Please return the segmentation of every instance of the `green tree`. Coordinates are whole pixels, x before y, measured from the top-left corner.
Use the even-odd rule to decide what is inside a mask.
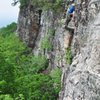
[[[48,62],[47,58],[43,55],[34,56],[34,55],[28,53],[31,49],[27,47],[25,43],[20,41],[17,35],[13,32],[14,33],[9,33],[9,35],[3,35],[3,33],[0,34],[0,95],[0,99],[7,100],[57,100],[58,94],[59,90],[60,92],[61,86],[60,81],[61,75],[60,71],[53,71],[53,73],[48,75],[41,73],[43,71],[48,67]],[[6,27],[2,32],[3,32],[7,31]],[[56,83],[56,88],[55,86]]]
[[[11,94],[15,91],[13,91],[15,87],[14,86],[15,81],[14,83],[14,81],[16,77],[16,76],[18,73],[18,69],[19,67],[17,62],[20,57],[22,53],[26,51],[25,46],[24,48],[25,44],[24,43],[20,43],[19,39],[18,38],[15,34],[11,34],[10,36],[7,36],[3,38],[4,37],[0,36],[0,84],[1,82],[0,91],[3,93],[7,94]]]
[[[45,10],[51,9],[55,11],[60,10],[62,10],[63,7],[62,2],[63,4],[63,0],[32,0],[34,7],[35,5],[38,10],[40,9]],[[12,0],[15,1],[11,4],[14,6],[19,2],[20,2],[20,8],[25,8],[26,6],[30,1],[31,0]]]
[[[4,35],[3,36],[12,34],[12,33],[16,31],[17,27],[17,24],[14,22],[9,25],[7,25],[7,26],[0,29],[0,34]]]
[[[13,97],[12,99],[10,95],[0,95],[0,100],[13,100]]]

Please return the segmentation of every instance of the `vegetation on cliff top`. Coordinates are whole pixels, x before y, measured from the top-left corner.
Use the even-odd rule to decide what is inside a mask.
[[[46,10],[51,9],[55,11],[59,10],[63,10],[63,0],[32,0],[33,4],[39,11],[40,9],[44,10],[42,9]],[[19,0],[14,0],[13,6],[14,5],[16,5],[19,1],[20,3],[20,8],[25,8],[30,1],[31,0],[23,0],[17,1]]]
[[[52,71],[51,74],[46,75],[42,73],[40,73],[48,67],[48,61],[46,57],[42,55],[35,56],[27,53],[30,51],[30,47],[29,49],[24,42],[20,42],[19,37],[15,34],[14,29],[16,29],[16,25],[15,23],[11,23],[13,24],[7,26],[7,27],[0,29],[0,100],[57,100],[58,94],[61,88],[61,81],[60,83],[62,71],[60,69]]]
[[[38,5],[38,9],[45,9],[43,10],[51,9],[55,11],[60,10],[61,10],[63,5],[62,6],[63,0],[40,0],[36,1],[38,0],[33,0],[33,4]]]

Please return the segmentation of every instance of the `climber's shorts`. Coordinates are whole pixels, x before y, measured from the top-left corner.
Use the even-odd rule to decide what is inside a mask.
[[[71,13],[67,13],[66,16],[72,17],[74,15]]]

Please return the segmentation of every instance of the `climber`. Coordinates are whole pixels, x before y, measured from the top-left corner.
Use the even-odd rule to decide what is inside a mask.
[[[66,15],[66,25],[68,25],[68,24],[71,20],[71,18],[74,20],[75,11],[74,13],[76,5],[74,4],[72,4],[72,8],[71,6],[70,11],[69,9]]]

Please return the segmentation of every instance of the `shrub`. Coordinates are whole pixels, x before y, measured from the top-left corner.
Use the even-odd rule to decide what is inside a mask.
[[[0,39],[0,95],[0,100],[38,100],[57,100],[58,94],[61,88],[60,82],[61,76],[61,72],[59,71],[52,71],[52,73],[48,75],[45,75],[40,72],[48,67],[48,61],[46,57],[40,54],[41,55],[35,56],[26,52],[29,52],[30,48],[27,48],[25,43],[24,42],[20,42],[18,36],[13,32],[14,33],[10,33],[10,35],[5,35],[5,37],[4,38],[1,34]],[[46,42],[48,42],[48,38]]]
[[[26,0],[20,0],[20,8],[25,8],[26,6]]]
[[[0,29],[0,34],[4,35],[3,36],[12,34],[12,33],[16,31],[17,27],[17,24],[14,22],[9,25],[7,25],[7,26]]]
[[[50,75],[52,78],[54,82],[54,86],[57,93],[58,94],[60,92],[61,88],[61,80],[62,70],[60,69],[54,69],[56,70],[52,70]]]
[[[0,100],[14,100],[13,97],[12,99],[10,95],[0,95]]]
[[[50,28],[50,33],[53,37],[55,34],[55,29],[54,28]]]
[[[17,93],[19,93],[17,94],[22,93],[24,96],[25,100],[30,100],[28,99],[33,100],[56,100],[56,99],[58,95],[58,89],[57,91],[58,87],[57,89],[53,87],[54,81],[52,81],[52,79],[50,75],[38,74],[32,74],[34,75],[30,74],[32,75],[26,75],[17,79],[16,80]]]
[[[15,100],[25,100],[24,97],[24,95],[23,94],[19,94],[18,97],[15,98]]]
[[[32,64],[31,62],[34,72],[36,73],[42,70],[45,70],[48,66],[48,61],[46,57],[47,56],[36,56],[32,57]]]
[[[61,61],[63,59],[59,57],[56,57],[57,62],[58,61]]]
[[[64,8],[63,4],[62,6],[63,0],[32,0],[33,4],[37,9],[37,10],[41,10],[39,9],[43,10],[47,10],[52,9],[54,11],[60,11],[64,9]],[[20,8],[25,8],[28,2],[30,2],[30,0],[18,0],[20,1],[13,0],[15,1],[11,4],[15,6],[19,1],[20,3]]]
[[[4,37],[0,36],[0,74],[1,72],[0,77],[0,91],[5,94],[9,94],[10,93],[12,94],[16,89],[14,90],[15,87],[14,86],[15,82],[14,81],[16,77],[17,74],[19,74],[19,67],[18,63],[19,59],[21,56],[23,52],[27,51],[27,49],[25,45],[25,43],[21,43],[19,40],[19,39],[15,34],[11,34],[11,35]]]
[[[53,50],[53,48],[50,42],[50,38],[48,37],[46,37],[42,40],[41,45],[41,49],[43,50],[47,49],[48,51]]]
[[[64,24],[64,20],[62,19],[57,22],[61,25],[63,25]]]
[[[66,53],[66,55],[65,59],[67,60],[67,64],[71,64],[72,62],[72,57],[73,59],[71,52],[71,48],[69,46],[68,49],[65,53]]]
[[[20,61],[19,65],[22,67],[20,68],[24,70],[21,71],[25,74],[36,74],[44,70],[48,67],[48,61],[46,57],[47,56],[44,56],[40,55],[42,56],[38,55],[40,56],[26,55],[22,55],[20,58],[19,63]]]
[[[63,8],[61,4],[62,4],[63,0],[40,0],[36,1],[38,0],[33,0],[33,4],[36,5],[37,5],[38,9],[41,9],[46,10],[51,9],[55,11],[56,11]]]

